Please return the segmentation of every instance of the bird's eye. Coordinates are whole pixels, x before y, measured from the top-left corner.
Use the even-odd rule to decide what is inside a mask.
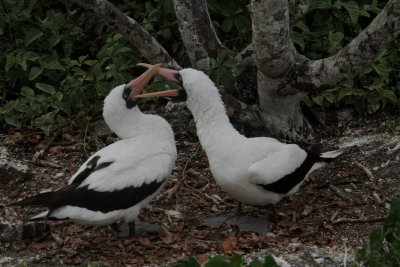
[[[122,98],[125,100],[127,100],[131,92],[131,88],[129,87],[125,87],[123,91]]]

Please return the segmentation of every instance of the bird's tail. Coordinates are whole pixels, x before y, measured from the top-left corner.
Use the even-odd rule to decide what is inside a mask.
[[[20,201],[14,202],[7,205],[8,206],[44,206],[48,207],[54,197],[54,192],[52,191],[50,192],[39,193],[38,195],[31,197],[29,197]]]
[[[24,220],[29,221],[34,221],[47,220],[49,219],[49,215],[50,211],[43,211],[45,212],[38,213],[38,214],[24,219]]]
[[[322,152],[320,156],[321,160],[325,161],[326,162],[330,162],[332,161],[339,156],[346,152],[350,149],[349,147],[345,147],[337,150],[329,151],[323,153]]]

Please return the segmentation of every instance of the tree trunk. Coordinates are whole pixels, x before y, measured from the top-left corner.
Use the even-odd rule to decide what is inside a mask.
[[[372,63],[391,41],[397,38],[400,33],[400,0],[389,0],[385,7],[365,29],[345,47],[336,54],[327,58],[316,60],[310,60],[299,54],[294,47],[290,37],[290,26],[306,14],[312,0],[252,0],[250,7],[253,34],[252,41],[242,52],[235,54],[223,45],[216,34],[206,6],[206,0],[174,0],[174,6],[183,42],[187,50],[192,65],[206,72],[213,68],[218,54],[223,53],[237,60],[238,66],[231,71],[237,77],[249,65],[257,65],[257,88],[259,99],[259,107],[255,108],[239,101],[230,96],[223,96],[229,116],[240,123],[259,129],[264,128],[264,135],[279,137],[297,142],[312,141],[312,129],[301,113],[297,94],[299,91],[328,89],[356,76]],[[180,67],[161,45],[133,19],[126,16],[106,0],[99,1],[89,0],[72,0],[77,4],[93,12],[98,16],[115,25],[120,32],[135,46],[150,63],[161,63],[179,69]],[[289,19],[289,2],[298,6],[297,13]]]

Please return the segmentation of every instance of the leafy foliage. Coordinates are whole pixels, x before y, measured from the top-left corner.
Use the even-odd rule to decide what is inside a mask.
[[[85,117],[97,110],[100,104],[99,97],[103,97],[109,89],[117,84],[124,83],[131,78],[134,54],[123,39],[120,34],[108,32],[105,24],[96,20],[93,16],[86,16],[84,12],[72,10],[68,2],[64,5],[58,3],[50,4],[46,1],[24,0],[3,0],[3,11],[0,25],[3,41],[0,45],[3,52],[0,58],[1,65],[5,66],[1,73],[0,88],[1,102],[5,103],[0,109],[0,119],[10,125],[18,128],[30,122],[48,134],[56,126],[73,124],[76,118]],[[86,105],[93,102],[95,105]]]
[[[357,253],[355,262],[352,266],[361,266],[378,267],[400,266],[400,200],[392,200],[391,207],[389,214],[384,223],[383,228],[377,229],[371,233],[369,244],[363,246]]]
[[[88,122],[93,115],[98,113],[105,94],[115,85],[125,83],[139,73],[140,69],[134,68],[136,62],[140,61],[140,55],[117,33],[100,20],[74,5],[70,1],[18,0],[1,0],[0,13],[0,34],[1,38],[0,71],[0,123],[19,128],[29,125],[36,127],[47,133],[58,127],[73,126]],[[311,10],[308,15],[293,26],[291,37],[297,49],[303,54],[312,59],[327,57],[337,52],[349,42],[365,27],[385,4],[376,0],[313,0]],[[400,41],[397,41],[383,53],[377,61],[359,77],[340,86],[315,94],[300,93],[303,104],[323,112],[329,108],[347,105],[353,107],[361,114],[369,114],[388,107],[399,111],[400,82],[398,82],[400,66]],[[124,12],[131,15],[167,49],[182,66],[190,65],[181,40],[174,13],[172,0],[131,1],[123,0],[118,3],[118,7]],[[220,1],[214,0],[207,0],[210,14],[219,37],[225,45],[237,51],[241,50],[251,42],[251,22],[247,7],[249,0]],[[231,70],[236,67],[235,61],[227,55],[218,55],[216,67],[209,73],[217,85],[223,86],[233,95],[252,104],[256,102],[256,78],[248,74],[255,69],[243,72],[242,77],[233,77]],[[295,12],[296,7],[292,6],[291,12]]]
[[[87,12],[72,5],[69,1],[51,2],[40,0],[2,0],[0,16],[0,33],[2,40],[0,44],[0,66],[4,66],[0,71],[0,120],[11,126],[19,128],[30,124],[39,128],[47,134],[55,128],[87,123],[91,117],[101,109],[102,100],[111,88],[130,80],[142,70],[133,68],[139,60],[139,56],[119,34],[109,29],[106,24],[92,16],[87,16]],[[163,28],[154,34],[167,42],[173,36],[172,25],[159,19],[163,16],[173,17],[172,0],[148,1],[142,4],[137,4],[133,1],[124,1],[121,8],[151,11],[153,12],[137,12],[144,15],[141,19],[146,27],[152,32],[151,25],[158,29]],[[172,43],[177,53],[182,57],[182,49],[179,44]]]
[[[365,28],[385,3],[379,3],[375,0],[350,1],[340,0],[313,0],[311,10],[305,18],[294,25],[291,36],[298,50],[310,59],[319,59],[333,55],[346,45]],[[400,66],[400,59],[399,40],[382,53],[376,61],[358,77],[332,89],[313,94],[300,93],[302,101],[305,105],[324,111],[328,108],[342,106],[351,106],[360,114],[371,114],[390,106],[398,111],[400,104],[399,97],[400,85],[398,81]]]
[[[240,256],[233,256],[230,260],[226,260],[223,256],[217,255],[219,256],[210,257],[207,262],[204,266],[207,267],[238,267],[245,266],[245,262],[243,258]],[[252,267],[279,267],[272,256],[266,256],[263,262],[262,262],[258,260],[254,260],[247,266]],[[183,267],[198,267],[203,266],[193,257],[192,257],[187,260],[181,262],[180,266]]]

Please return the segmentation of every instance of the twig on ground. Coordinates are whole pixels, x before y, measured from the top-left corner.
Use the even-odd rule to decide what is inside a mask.
[[[375,180],[375,178],[371,171],[365,166],[358,162],[354,163],[362,170],[363,170],[371,181]]]
[[[36,164],[37,165],[45,167],[58,168],[62,168],[61,166],[53,162],[52,162],[45,160],[40,159],[35,162]]]
[[[336,211],[331,217],[330,221],[333,222],[336,218],[339,212],[340,211]]]
[[[336,193],[340,198],[346,201],[350,201],[351,203],[351,199],[342,192],[339,188],[332,184],[329,185],[329,189],[330,189]]]
[[[184,168],[182,172],[182,176],[181,178],[172,188],[167,191],[167,195],[165,199],[167,203],[168,202],[169,202],[172,197],[183,183],[186,177],[186,174],[187,168],[189,164],[197,154],[199,151],[201,146],[199,144],[196,150],[188,159],[185,164]]]
[[[328,187],[332,184],[336,186],[339,186],[353,184],[358,184],[362,183],[361,181],[351,180],[347,181],[343,181],[335,183],[329,182],[328,182],[321,184],[315,186],[314,188],[319,189],[323,188]]]
[[[379,196],[376,192],[372,192],[374,193],[372,194],[374,199],[377,204],[382,205],[384,204],[384,202]]]
[[[43,156],[47,151],[52,144],[53,144],[55,140],[60,134],[60,132],[57,132],[53,134],[53,135],[47,143],[45,147],[39,151],[35,153],[32,159],[33,163],[38,163],[38,162]]]
[[[385,219],[385,217],[369,218],[361,219],[347,218],[343,217],[345,218],[340,218],[334,221],[332,221],[332,224],[349,223],[362,223],[377,222],[384,221]]]

